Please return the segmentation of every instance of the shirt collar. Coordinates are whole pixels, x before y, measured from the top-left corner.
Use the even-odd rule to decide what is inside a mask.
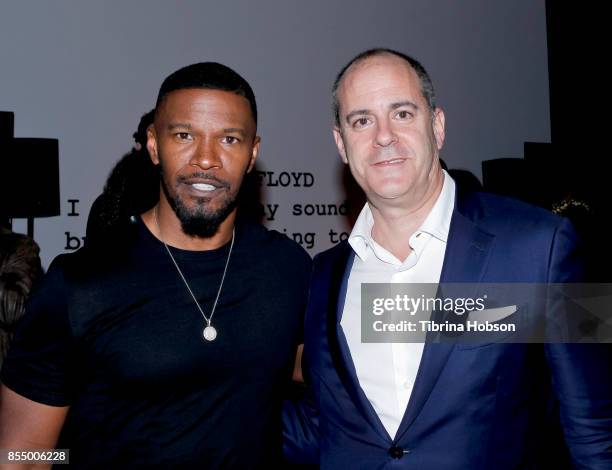
[[[417,232],[425,232],[445,243],[447,242],[455,199],[455,183],[448,173],[443,169],[444,179],[442,190],[429,214]],[[358,257],[362,260],[366,259],[369,251],[376,243],[372,238],[371,234],[374,221],[372,213],[367,201],[358,217],[349,237],[348,241]]]
[[[444,169],[444,181],[442,190],[432,209],[423,223],[419,230],[430,234],[445,243],[447,242],[455,199],[455,182]]]

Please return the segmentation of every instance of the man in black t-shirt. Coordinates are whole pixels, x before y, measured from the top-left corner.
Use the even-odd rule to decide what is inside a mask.
[[[279,462],[281,450],[281,407],[300,337],[311,261],[303,249],[283,235],[236,219],[236,199],[244,177],[253,167],[261,140],[256,134],[257,113],[254,95],[248,83],[232,70],[218,63],[198,63],[179,70],[164,80],[157,99],[154,124],[148,128],[147,149],[160,171],[160,202],[119,231],[108,234],[75,253],[56,257],[41,285],[33,293],[2,371],[0,422],[0,449],[70,448],[70,463],[78,467],[114,468],[119,467],[270,468]]]

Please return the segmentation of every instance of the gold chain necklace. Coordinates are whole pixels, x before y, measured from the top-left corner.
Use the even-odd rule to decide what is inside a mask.
[[[235,234],[235,228],[233,229],[231,242],[221,281],[217,293],[209,318],[205,315],[190,286],[178,265],[168,246],[163,239],[161,228],[158,221],[157,212],[158,207],[156,206],[154,210],[154,219],[160,235],[160,239],[166,249],[169,256],[177,270],[187,289],[198,309],[206,322],[206,326],[203,330],[203,338],[208,341],[213,341],[217,336],[217,330],[211,324],[212,320],[221,292],[226,275],[234,244]]]

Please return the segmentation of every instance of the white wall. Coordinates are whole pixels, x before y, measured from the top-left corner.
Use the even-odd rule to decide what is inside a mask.
[[[347,231],[346,221],[338,217],[305,218],[290,215],[293,203],[342,203],[344,196],[339,179],[340,165],[331,136],[330,87],[337,71],[356,53],[375,46],[392,47],[417,57],[431,74],[447,118],[447,140],[442,155],[451,168],[466,168],[480,177],[480,161],[491,158],[522,155],[523,141],[550,141],[545,16],[544,2],[531,0],[447,0],[325,1],[241,0],[206,2],[201,0],[86,2],[79,0],[58,0],[51,2],[24,0],[3,3],[0,10],[0,110],[15,111],[15,136],[59,138],[62,216],[36,220],[36,236],[45,266],[66,247],[66,231],[73,236],[84,236],[87,213],[114,163],[129,150],[141,114],[153,107],[160,81],[172,71],[193,62],[211,60],[227,64],[243,75],[255,89],[260,111],[260,131],[263,141],[259,170],[309,172],[316,178],[312,188],[265,188],[266,202],[280,205],[270,227],[291,232],[316,232],[313,254],[330,246],[328,230]],[[68,199],[79,199],[79,217],[69,217]],[[14,230],[25,231],[25,221],[15,221]]]

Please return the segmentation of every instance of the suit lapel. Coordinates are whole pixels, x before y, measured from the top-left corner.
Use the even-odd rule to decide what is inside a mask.
[[[440,283],[475,283],[481,281],[484,274],[489,256],[493,236],[479,228],[472,220],[463,213],[460,200],[458,200],[451,221],[447,245],[440,279]],[[415,382],[406,411],[397,433],[395,441],[399,440],[416,418],[425,404],[454,347],[454,343],[425,343],[421,361]],[[464,291],[463,296],[470,294]]]
[[[374,430],[378,436],[388,436],[387,432],[359,384],[354,364],[346,338],[340,325],[346,296],[349,278],[355,254],[347,243],[347,249],[337,259],[332,267],[330,288],[328,302],[328,322],[327,329],[329,346],[333,364],[345,389],[359,412]]]

